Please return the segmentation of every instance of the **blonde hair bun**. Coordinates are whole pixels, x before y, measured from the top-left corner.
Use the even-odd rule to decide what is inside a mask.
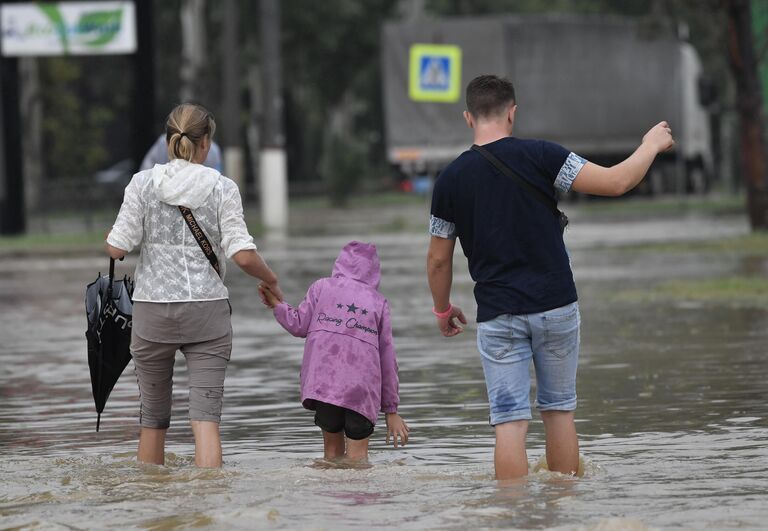
[[[174,108],[168,116],[166,123],[166,137],[169,159],[183,159],[191,162],[196,156],[201,146],[201,142],[206,135],[211,141],[216,129],[213,114],[201,105],[192,103],[182,103]]]

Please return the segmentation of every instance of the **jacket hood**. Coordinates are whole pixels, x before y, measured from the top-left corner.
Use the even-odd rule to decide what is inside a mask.
[[[219,180],[221,174],[213,169],[199,164],[195,164],[181,159],[175,159],[166,164],[156,164],[152,170],[152,179],[156,197],[162,202],[175,206],[184,206],[194,210],[203,204]]]
[[[381,275],[380,266],[380,262],[375,245],[356,241],[352,241],[345,245],[335,262],[332,275],[334,278],[339,277],[343,277],[360,281],[371,286],[378,290]]]

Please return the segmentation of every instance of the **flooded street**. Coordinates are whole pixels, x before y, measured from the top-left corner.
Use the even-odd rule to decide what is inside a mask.
[[[414,207],[397,211],[379,224],[364,223],[376,213],[341,214],[316,235],[256,243],[278,274],[289,303],[298,303],[313,279],[328,275],[340,247],[354,237],[377,243],[382,264],[382,291],[391,304],[401,383],[401,413],[411,428],[411,442],[402,450],[384,446],[383,418],[372,437],[371,468],[329,468],[320,461],[323,440],[309,413],[300,407],[298,378],[304,342],[285,333],[258,300],[256,283],[229,263],[227,280],[233,308],[234,348],[227,375],[222,430],[225,464],[223,471],[196,470],[187,412],[186,365],[177,355],[172,426],[168,435],[167,467],[139,466],[134,458],[138,429],[138,388],[130,364],[109,398],[98,434],[85,353],[84,286],[107,268],[107,259],[95,253],[85,255],[0,257],[0,529],[184,529],[188,528],[265,529],[456,529],[479,528],[532,529],[765,529],[768,516],[768,311],[764,308],[618,296],[627,290],[644,291],[668,279],[727,276],[746,267],[740,257],[628,252],[618,244],[732,236],[747,233],[743,218],[594,223],[576,216],[567,236],[579,291],[583,325],[579,372],[577,421],[584,463],[584,477],[570,478],[538,471],[516,485],[498,485],[493,479],[493,438],[473,322],[456,339],[441,338],[434,323],[424,267],[427,238],[424,232],[378,231],[404,216],[409,224],[424,224],[427,215]],[[455,259],[454,302],[473,316],[472,283],[459,250]],[[529,435],[529,460],[533,469],[544,452],[543,427],[535,412]],[[136,257],[118,265],[120,273],[131,272]],[[765,257],[748,266],[767,271]]]

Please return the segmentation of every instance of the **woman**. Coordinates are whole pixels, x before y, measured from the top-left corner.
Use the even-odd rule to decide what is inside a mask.
[[[215,170],[202,165],[208,154],[215,129],[214,117],[203,106],[186,103],[178,106],[168,116],[166,127],[169,162],[136,174],[126,188],[122,206],[106,242],[107,253],[116,260],[140,245],[141,250],[135,274],[135,284],[131,349],[139,385],[141,430],[138,451],[138,461],[163,465],[166,432],[170,424],[173,367],[176,349],[186,356],[189,373],[189,415],[195,439],[195,464],[200,467],[221,467],[222,455],[219,428],[225,372],[231,351],[232,338],[228,292],[222,281],[225,272],[224,257],[232,259],[246,273],[260,279],[282,299],[277,278],[260,256],[244,222],[241,199],[236,184]],[[191,232],[197,223],[219,261],[218,271],[203,251],[199,229]],[[189,208],[194,219],[184,219],[181,206]]]

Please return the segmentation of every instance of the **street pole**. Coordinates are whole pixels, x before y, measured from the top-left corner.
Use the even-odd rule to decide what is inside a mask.
[[[242,191],[244,183],[244,157],[240,132],[240,98],[241,90],[240,75],[239,36],[238,29],[239,23],[238,0],[224,0],[223,5],[224,13],[222,43],[222,61],[223,65],[222,88],[222,131],[224,167],[225,174],[236,183]]]
[[[134,121],[133,156],[137,167],[141,163],[146,152],[156,139],[156,125],[154,111],[155,105],[154,42],[153,9],[153,0],[136,0],[136,16],[137,48],[134,57]]]
[[[287,164],[285,150],[285,141],[283,129],[282,73],[281,54],[280,5],[278,0],[260,0],[260,25],[263,96],[262,147],[260,158],[260,197],[263,225],[271,234],[279,236],[286,234],[288,222]]]
[[[14,57],[0,57],[0,234],[7,235],[15,235],[25,232],[26,226],[26,218],[23,185],[23,164],[21,136],[19,132],[21,128],[19,90],[18,59]]]

